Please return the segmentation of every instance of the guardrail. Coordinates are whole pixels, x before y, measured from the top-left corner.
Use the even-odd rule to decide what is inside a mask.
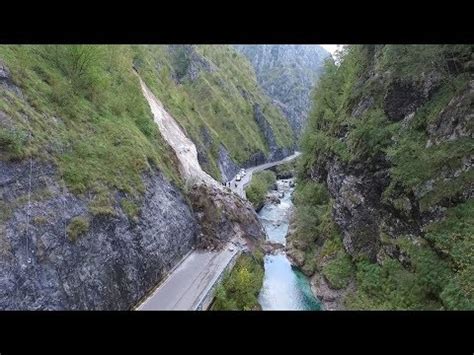
[[[231,259],[227,265],[220,274],[214,281],[209,288],[200,299],[197,303],[193,310],[207,310],[212,303],[216,289],[221,282],[225,275],[228,270],[233,268],[238,258],[242,253],[242,249],[239,248],[237,252],[233,255]]]
[[[296,154],[298,155],[288,157],[280,161],[267,163],[260,166],[255,167],[255,169],[248,172],[250,173],[247,174],[250,174],[249,179],[247,182],[242,185],[242,189],[245,195],[245,189],[251,182],[254,171],[255,172],[263,171],[278,165],[284,164],[298,157],[301,154]]]

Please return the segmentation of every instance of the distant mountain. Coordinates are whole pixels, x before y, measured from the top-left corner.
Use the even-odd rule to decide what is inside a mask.
[[[255,69],[257,80],[263,89],[281,109],[287,118],[296,136],[299,137],[306,121],[310,105],[310,94],[313,87],[323,70],[323,65],[326,59],[331,58],[330,53],[318,45],[235,45],[236,49],[247,57]]]

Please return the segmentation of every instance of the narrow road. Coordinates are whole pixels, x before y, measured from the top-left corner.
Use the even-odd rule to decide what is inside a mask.
[[[290,161],[298,157],[301,153],[296,151],[294,154],[287,157],[279,161],[262,164],[257,166],[246,169],[246,176],[242,177],[241,181],[236,181],[236,177],[232,178],[230,186],[231,190],[246,200],[245,188],[250,181],[253,173],[267,169],[271,167],[285,163]]]
[[[155,292],[138,307],[137,310],[197,310],[225,269],[234,257],[240,251],[239,247],[229,243],[223,250],[217,251],[195,251],[188,256],[155,291]]]
[[[190,253],[181,263],[150,296],[135,309],[139,310],[195,310],[199,308],[201,304],[233,258],[245,248],[245,243],[235,240],[219,251],[201,251],[197,250]],[[298,152],[279,161],[263,164],[247,169],[246,174],[239,183],[232,179],[232,190],[244,199],[245,193],[244,188],[250,181],[253,173],[259,171],[281,164],[285,163],[294,159],[302,153]]]

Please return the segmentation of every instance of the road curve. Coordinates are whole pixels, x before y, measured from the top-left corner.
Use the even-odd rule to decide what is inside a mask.
[[[246,174],[240,181],[236,181],[236,176],[231,180],[230,189],[241,197],[246,199],[245,190],[246,185],[251,181],[252,174],[256,172],[264,170],[274,166],[283,164],[292,160],[298,157],[301,153],[296,151],[295,153],[281,160],[273,162],[263,164],[246,169]]]

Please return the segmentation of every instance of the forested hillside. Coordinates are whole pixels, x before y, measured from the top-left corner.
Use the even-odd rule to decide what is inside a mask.
[[[303,139],[303,155],[299,170],[298,188],[295,194],[296,214],[295,231],[289,239],[292,256],[308,275],[314,274],[313,285],[317,295],[332,308],[365,309],[474,309],[474,252],[473,157],[474,151],[473,128],[474,64],[473,45],[354,45],[346,48],[339,66],[329,62],[315,92],[308,127]]]

